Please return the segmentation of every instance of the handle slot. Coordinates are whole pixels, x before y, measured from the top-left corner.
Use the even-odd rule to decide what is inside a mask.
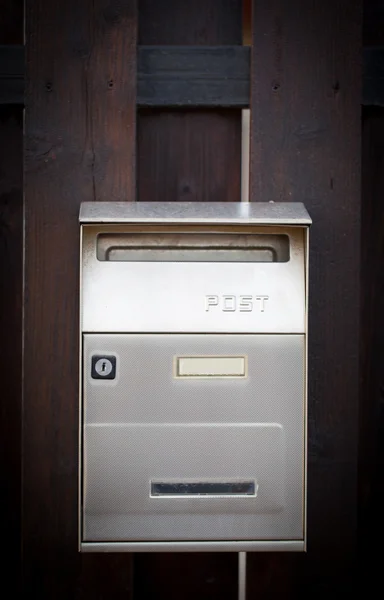
[[[288,262],[290,255],[289,239],[287,235],[279,234],[212,234],[184,233],[102,233],[97,236],[97,257],[99,261],[146,262]]]

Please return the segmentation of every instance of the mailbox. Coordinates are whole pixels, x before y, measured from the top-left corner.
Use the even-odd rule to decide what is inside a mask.
[[[80,460],[79,526],[80,551],[246,551],[250,550],[305,551],[306,538],[308,229],[311,221],[302,203],[101,203],[82,203],[80,215],[81,241],[80,310]]]

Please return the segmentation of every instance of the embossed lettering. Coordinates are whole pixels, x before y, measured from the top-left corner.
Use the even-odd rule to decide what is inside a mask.
[[[253,297],[251,296],[240,296],[239,310],[242,312],[251,312],[253,309]]]
[[[233,295],[226,295],[222,297],[222,305],[223,303],[222,310],[225,312],[232,312],[236,311],[236,297]]]
[[[219,297],[216,295],[212,295],[210,296],[206,296],[205,301],[205,310],[208,311],[209,311],[210,307],[214,306],[218,306],[219,301]]]
[[[259,307],[260,305],[260,312],[264,312],[265,310],[265,301],[266,301],[270,298],[267,296],[256,296],[256,300],[260,302]]]
[[[220,310],[223,312],[250,312],[254,311],[261,312],[265,312],[266,308],[266,303],[269,299],[269,295],[259,295],[255,296],[249,295],[241,295],[237,296],[232,294],[219,295],[210,295],[205,297],[205,311],[208,312],[212,309],[215,310]]]

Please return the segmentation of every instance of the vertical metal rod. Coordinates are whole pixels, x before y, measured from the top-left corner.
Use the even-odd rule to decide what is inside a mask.
[[[242,139],[241,162],[241,202],[249,202],[249,192],[250,152],[250,109],[242,109]]]
[[[246,600],[246,561],[247,557],[246,552],[239,552],[238,563],[238,600]]]

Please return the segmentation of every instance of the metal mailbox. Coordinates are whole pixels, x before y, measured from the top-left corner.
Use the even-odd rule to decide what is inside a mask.
[[[80,551],[190,551],[305,550],[306,533],[307,327],[308,280],[308,230],[311,220],[303,205],[296,203],[83,203],[80,211],[81,239],[80,313],[80,464],[79,523]]]

